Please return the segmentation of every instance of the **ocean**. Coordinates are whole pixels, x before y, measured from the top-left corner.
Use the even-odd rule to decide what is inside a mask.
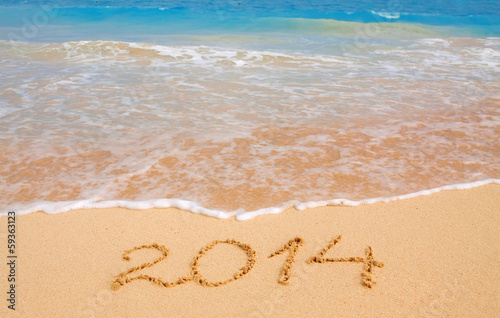
[[[28,1],[0,0],[0,211],[56,213],[81,208],[120,206],[139,209],[171,206],[222,218],[234,216],[242,220],[261,214],[277,213],[292,205],[300,208],[330,204],[354,205],[425,194],[442,189],[466,188],[500,180],[500,1],[444,0],[429,2],[413,0],[368,1],[261,1],[82,1]]]

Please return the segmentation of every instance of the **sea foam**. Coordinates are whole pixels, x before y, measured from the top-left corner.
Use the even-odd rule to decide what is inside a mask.
[[[162,199],[139,201],[115,200],[96,202],[89,200],[84,200],[64,202],[50,202],[38,203],[24,209],[16,210],[16,213],[21,215],[39,211],[51,214],[56,214],[66,212],[73,210],[90,209],[123,208],[137,210],[142,210],[158,208],[178,208],[178,209],[221,219],[225,219],[236,216],[236,220],[243,221],[248,220],[263,215],[278,214],[292,207],[300,211],[312,208],[327,206],[356,206],[381,202],[388,202],[413,198],[432,194],[446,190],[462,190],[469,189],[489,184],[500,184],[500,179],[490,179],[480,181],[450,185],[440,187],[397,196],[387,197],[372,198],[356,201],[344,199],[334,199],[330,200],[306,202],[290,201],[276,207],[272,207],[264,208],[253,211],[246,211],[238,210],[229,212],[205,208],[194,202],[177,199]],[[8,211],[2,212],[5,215]]]
[[[498,178],[500,174],[496,143],[500,94],[495,65],[500,39],[447,38],[379,39],[355,48],[337,38],[306,38],[312,48],[296,51],[301,42],[289,43],[280,49],[272,45],[266,48],[244,48],[220,38],[214,39],[220,46],[198,45],[162,45],[155,43],[111,41],[80,41],[48,43],[0,41],[1,71],[4,81],[0,82],[1,106],[1,159],[0,209],[19,208],[41,201],[78,201],[86,199],[96,202],[115,200],[144,201],[162,198],[176,198],[196,203],[213,211],[253,211],[295,200],[303,202],[340,198],[356,201],[372,197],[396,196],[444,185]],[[333,51],[325,52],[325,45],[331,45]]]

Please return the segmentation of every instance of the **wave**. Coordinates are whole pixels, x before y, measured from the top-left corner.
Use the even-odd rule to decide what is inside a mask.
[[[138,210],[143,210],[157,208],[176,208],[191,212],[221,219],[225,219],[236,216],[236,220],[242,221],[249,220],[258,216],[274,214],[278,214],[292,207],[298,210],[303,210],[311,208],[327,206],[355,206],[408,199],[428,195],[447,190],[462,190],[469,189],[489,184],[500,184],[500,179],[487,179],[487,180],[449,185],[402,195],[386,197],[371,198],[355,201],[344,199],[336,199],[306,202],[290,201],[276,207],[272,207],[264,208],[249,212],[238,210],[227,212],[203,207],[194,202],[178,199],[159,199],[140,201],[117,200],[103,201],[97,202],[90,200],[83,200],[63,202],[47,202],[34,204],[27,208],[15,211],[18,214],[27,214],[35,212],[44,212],[50,214],[56,214],[66,212],[73,210],[88,209],[124,208]],[[6,214],[6,211],[0,214]]]
[[[228,48],[200,45],[196,46],[94,41],[42,44],[0,42],[1,82],[0,118],[4,138],[0,140],[0,211],[12,206],[44,201],[68,202],[74,200],[92,199],[92,202],[124,199],[136,202],[157,198],[179,198],[198,203],[199,206],[231,212],[242,207],[248,212],[294,200],[303,202],[348,197],[351,200],[411,193],[447,184],[475,181],[500,177],[496,141],[498,127],[499,83],[496,75],[499,39],[431,38],[377,43],[354,50],[334,53],[335,43],[309,42],[307,50],[301,42],[287,50]],[[310,50],[311,43],[329,52]]]
[[[321,12],[309,12],[285,11],[275,14],[267,14],[239,12],[222,13],[216,10],[208,11],[174,9],[100,8],[59,8],[55,11],[44,12],[44,19],[40,18],[37,9],[27,10],[20,8],[3,7],[0,11],[0,39],[27,41],[54,42],[88,40],[104,40],[129,41],[133,39],[143,42],[157,42],[160,36],[189,35],[219,35],[223,34],[272,36],[283,35],[311,35],[332,37],[373,39],[384,38],[394,39],[449,36],[500,36],[500,19],[496,16],[455,16],[424,14],[420,15],[408,14],[398,11]]]

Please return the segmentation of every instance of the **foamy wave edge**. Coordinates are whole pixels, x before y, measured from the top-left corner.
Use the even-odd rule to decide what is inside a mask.
[[[355,201],[344,199],[336,199],[321,201],[300,202],[298,201],[288,201],[277,207],[272,207],[246,212],[241,209],[229,212],[210,209],[201,206],[194,202],[178,199],[156,199],[141,201],[115,200],[103,201],[84,200],[56,202],[47,202],[35,204],[25,209],[17,210],[13,209],[18,215],[27,214],[40,211],[49,214],[56,214],[73,210],[82,209],[124,208],[138,210],[144,210],[154,208],[176,208],[191,212],[221,219],[226,219],[236,215],[236,220],[243,221],[248,220],[261,215],[278,214],[291,207],[295,207],[298,210],[304,210],[310,208],[326,206],[356,206],[381,202],[388,202],[418,197],[435,193],[445,190],[462,190],[469,189],[489,184],[500,184],[500,179],[487,179],[487,180],[449,185],[398,196],[372,198]],[[7,211],[0,213],[0,215],[6,215]]]

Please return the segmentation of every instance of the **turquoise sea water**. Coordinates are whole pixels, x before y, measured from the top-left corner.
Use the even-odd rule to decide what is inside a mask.
[[[12,40],[56,41],[97,39],[104,40],[148,40],[155,36],[155,41],[164,36],[179,34],[215,35],[226,34],[280,33],[294,35],[321,35],[353,38],[353,32],[364,38],[377,37],[378,30],[373,30],[373,25],[364,29],[358,25],[356,30],[343,24],[337,25],[332,21],[344,21],[364,23],[401,23],[440,26],[441,34],[460,36],[498,36],[500,32],[500,4],[496,1],[463,1],[451,0],[429,3],[413,0],[365,1],[355,1],[346,3],[342,1],[231,1],[88,1],[80,2],[75,6],[75,1],[1,1],[0,26],[5,28],[1,38]],[[400,35],[394,32],[395,37]]]
[[[400,195],[453,184],[500,178],[500,76],[500,10],[498,1],[439,1],[428,3],[413,0],[357,1],[84,1],[75,6],[73,1],[0,1],[0,209],[60,211],[80,206],[133,204],[137,207],[174,205],[208,214],[226,216],[264,208],[285,206],[287,202],[314,202],[343,198],[353,200]]]

